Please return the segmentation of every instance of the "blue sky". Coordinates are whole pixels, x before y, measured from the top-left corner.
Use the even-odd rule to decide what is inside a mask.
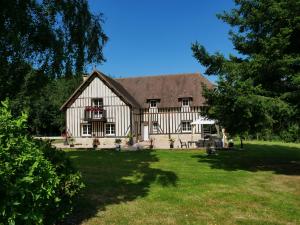
[[[107,61],[100,65],[96,65],[97,69],[105,73],[114,77],[120,77],[167,74],[193,72],[199,72],[203,74],[205,69],[192,57],[191,44],[196,41],[204,45],[209,52],[214,52],[219,51],[227,55],[234,52],[233,47],[228,37],[229,26],[215,17],[217,13],[233,8],[234,4],[232,0],[89,0],[90,8],[93,13],[103,13],[105,21],[104,27],[105,33],[109,36],[109,41],[103,50]],[[214,82],[215,77],[207,77]]]

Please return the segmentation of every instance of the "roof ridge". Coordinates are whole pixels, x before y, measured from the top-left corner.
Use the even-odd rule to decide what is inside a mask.
[[[157,77],[173,76],[193,75],[198,75],[203,76],[202,74],[198,72],[193,72],[195,73],[184,73],[170,74],[166,74],[154,75],[150,75],[134,76],[126,77],[116,78],[112,78],[116,80],[125,79],[129,79],[142,78]]]

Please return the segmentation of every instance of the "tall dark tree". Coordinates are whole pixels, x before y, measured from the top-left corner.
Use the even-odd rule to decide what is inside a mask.
[[[300,137],[300,27],[300,0],[294,0],[235,0],[236,8],[217,16],[234,28],[228,33],[239,56],[230,55],[227,59],[221,53],[210,54],[198,43],[192,44],[192,50],[196,59],[207,68],[206,75],[218,75],[218,86],[213,90],[206,90],[205,95],[208,105],[206,113],[209,117],[217,119],[232,135],[245,133],[252,134],[268,130],[281,135],[285,139],[292,141]]]
[[[3,0],[0,4],[0,99],[11,97],[17,93],[23,83],[25,76],[31,69],[39,70],[51,77],[59,77],[65,74],[74,74],[83,72],[86,65],[90,63],[100,63],[104,61],[102,51],[103,45],[107,42],[107,37],[104,33],[101,25],[102,21],[102,15],[94,15],[90,12],[87,0],[63,0],[59,1],[51,0],[45,0],[41,1],[33,0],[12,0],[14,1]]]
[[[87,65],[94,63],[101,63],[105,60],[103,54],[103,47],[108,39],[102,28],[102,14],[96,15],[92,14],[89,9],[87,0],[45,0],[41,1],[35,0],[14,0],[12,1],[4,0],[0,2],[0,101],[8,97],[12,102],[13,113],[17,115],[23,110],[28,111],[29,123],[32,132],[38,134],[49,134],[58,133],[63,123],[62,116],[59,111],[60,105],[63,101],[63,97],[70,94],[81,81],[79,77],[84,72]]]

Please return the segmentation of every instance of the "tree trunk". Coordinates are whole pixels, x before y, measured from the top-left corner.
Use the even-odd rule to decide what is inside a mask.
[[[243,148],[243,137],[240,137],[240,146],[242,150]]]

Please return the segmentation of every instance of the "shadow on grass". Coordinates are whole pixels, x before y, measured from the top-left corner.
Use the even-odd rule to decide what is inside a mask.
[[[213,156],[201,155],[191,156],[197,158],[199,162],[204,163],[208,163],[212,169],[221,169],[230,171],[243,170],[254,172],[259,171],[272,171],[277,174],[290,175],[300,175],[300,148],[281,145],[270,145],[258,144],[246,143],[244,149],[245,150],[239,150],[219,151],[218,154]]]
[[[172,172],[154,168],[151,168],[151,164],[159,160],[153,151],[125,152],[103,151],[73,151],[68,153],[75,165],[82,174],[86,188],[73,213],[65,222],[65,224],[80,224],[81,222],[94,216],[101,211],[105,210],[106,206],[113,204],[118,204],[124,202],[131,201],[137,198],[146,196],[148,194],[150,186],[153,183],[164,186],[176,186],[177,178],[176,174]]]

